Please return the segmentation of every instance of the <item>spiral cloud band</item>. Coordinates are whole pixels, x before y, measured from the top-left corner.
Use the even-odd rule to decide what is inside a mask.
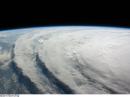
[[[130,93],[130,76],[129,78],[130,70],[130,29],[119,28],[103,27],[76,26],[69,27],[53,27],[43,28],[39,27],[39,28],[20,29],[8,31],[1,31],[0,34],[0,78],[1,76],[0,84],[2,85],[0,88],[0,93],[53,93],[68,94],[79,93],[94,94],[99,93],[97,94],[111,93],[115,94],[122,93]]]

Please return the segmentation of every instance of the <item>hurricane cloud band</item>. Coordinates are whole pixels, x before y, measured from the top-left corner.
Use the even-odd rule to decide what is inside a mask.
[[[130,93],[130,76],[129,78],[130,70],[130,30],[126,29],[98,27],[89,27],[56,27],[48,29],[47,28],[43,29],[35,29],[33,32],[32,30],[27,33],[21,34],[14,42],[14,47],[11,53],[13,56],[10,60],[16,63],[15,66],[20,69],[21,76],[26,78],[23,79],[27,82],[31,83],[30,86],[34,87],[36,91],[39,91],[39,93],[66,93],[64,94],[80,93]],[[33,90],[28,89],[33,94]],[[27,84],[23,84],[26,86]]]

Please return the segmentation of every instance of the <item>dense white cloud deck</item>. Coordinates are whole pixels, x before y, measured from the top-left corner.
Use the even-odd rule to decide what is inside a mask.
[[[23,29],[16,30],[0,32],[0,37],[1,39],[0,44],[0,48],[7,47],[8,44],[10,48],[9,50],[0,50],[0,65],[1,70],[6,70],[6,68],[11,69],[11,74],[12,72],[11,79],[14,73],[16,78],[10,81],[10,85],[14,81],[20,84],[15,87],[25,87],[20,90],[13,90],[13,93],[130,93],[130,76],[129,78],[130,70],[130,29],[126,29],[105,27],[83,27],[73,26],[71,27],[55,27],[45,28],[27,29],[21,30]],[[11,86],[6,85],[7,90]],[[6,88],[1,88],[0,93],[2,93],[1,90]],[[9,75],[6,72],[5,75]],[[5,81],[4,84],[8,84]],[[6,43],[6,45],[3,44]]]

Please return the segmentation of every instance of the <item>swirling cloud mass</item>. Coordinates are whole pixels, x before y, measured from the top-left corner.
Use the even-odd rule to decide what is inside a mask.
[[[122,93],[130,93],[130,76],[129,78],[130,70],[130,29],[116,28],[104,27],[70,26],[72,27],[56,27],[36,28],[22,29],[3,31],[0,32],[0,93],[43,93],[47,94],[49,93],[54,94],[58,93],[63,94],[83,93],[90,94],[94,94],[99,93],[97,94],[111,93],[115,94]]]

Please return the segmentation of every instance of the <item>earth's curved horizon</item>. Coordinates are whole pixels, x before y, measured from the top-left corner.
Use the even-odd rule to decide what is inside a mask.
[[[129,78],[130,70],[130,28],[95,26],[52,26],[48,27],[34,27],[6,30],[0,31],[0,94],[125,94],[130,93],[130,76]]]

